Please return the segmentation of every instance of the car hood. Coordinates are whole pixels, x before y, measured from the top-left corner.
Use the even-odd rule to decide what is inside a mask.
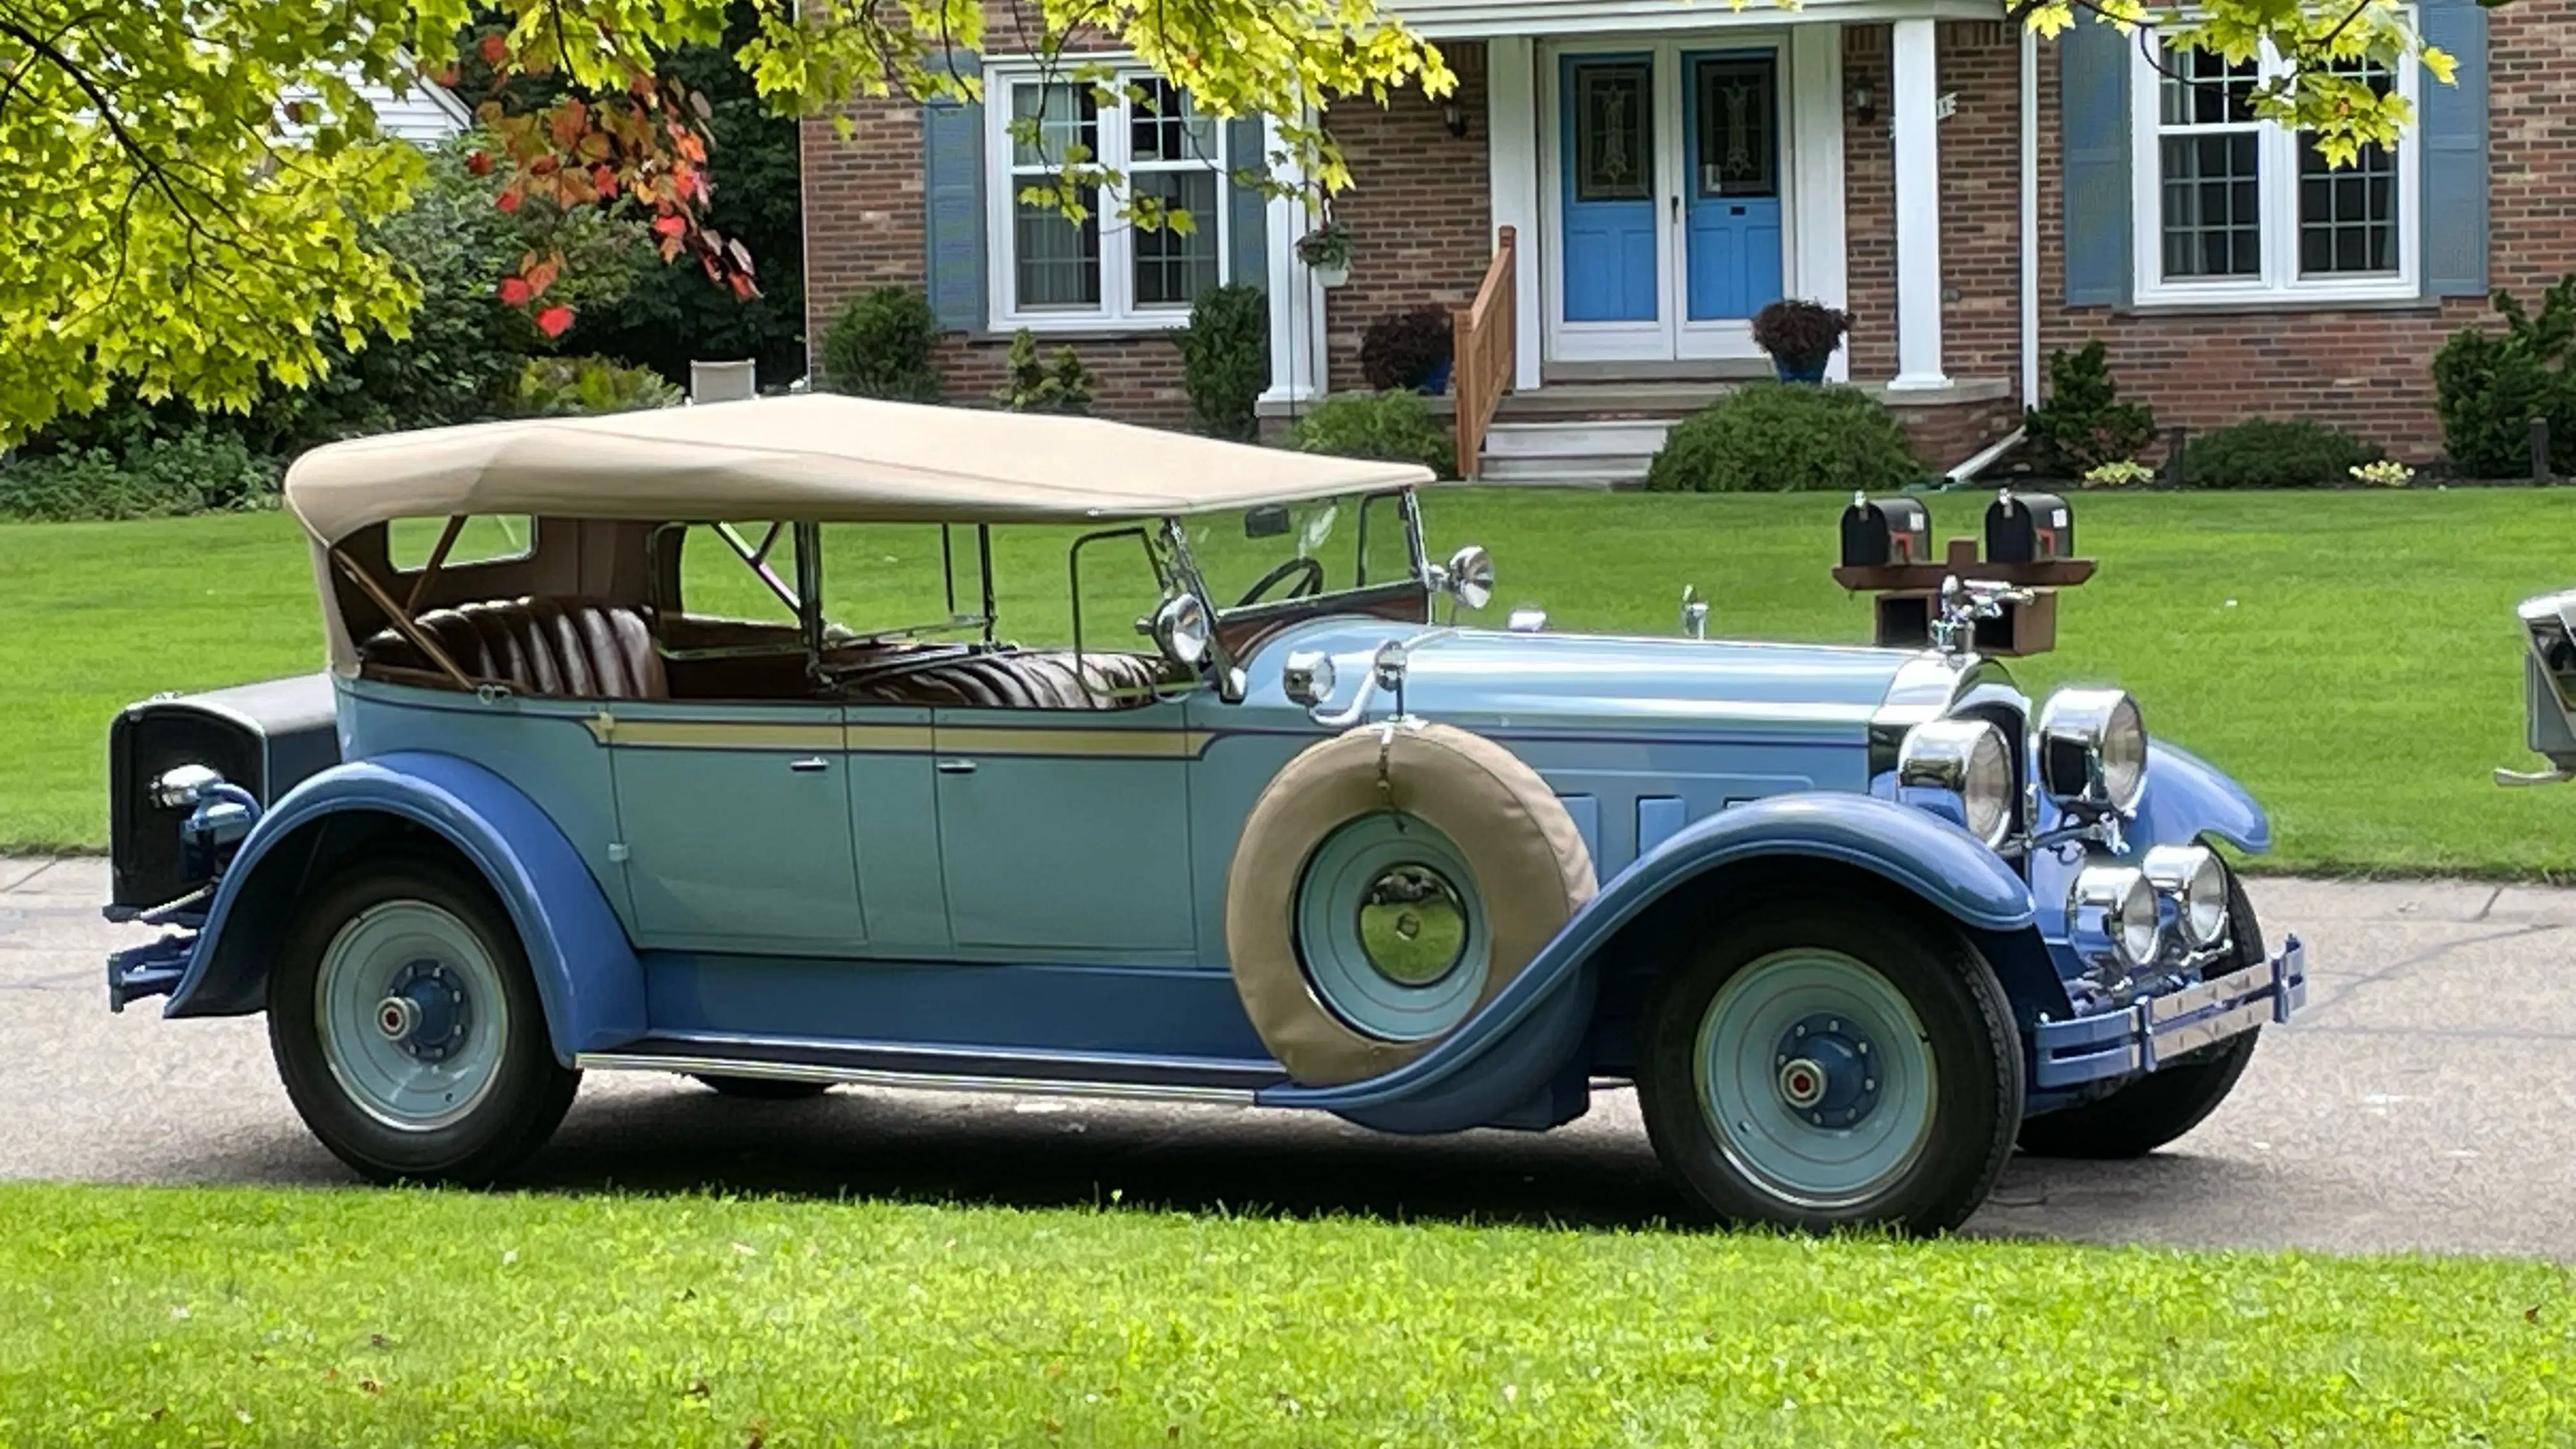
[[[1247,663],[1247,704],[1293,707],[1280,691],[1279,668],[1292,651],[1322,649],[1332,655],[1338,681],[1332,703],[1346,707],[1378,647],[1392,638],[1413,640],[1406,678],[1407,710],[1477,728],[1541,729],[1557,724],[1735,732],[1742,729],[1865,736],[1871,723],[1908,723],[1937,714],[1962,691],[1971,672],[1929,651],[1582,634],[1534,634],[1338,619],[1297,627],[1265,643]],[[1369,713],[1383,714],[1392,701],[1381,701]]]

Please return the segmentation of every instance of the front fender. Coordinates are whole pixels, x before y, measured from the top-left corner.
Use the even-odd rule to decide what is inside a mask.
[[[646,998],[642,971],[619,922],[587,866],[551,819],[513,785],[480,766],[452,756],[423,752],[399,752],[330,768],[303,781],[264,816],[224,874],[186,970],[164,1013],[171,1017],[239,1014],[260,1010],[265,998],[266,943],[227,936],[243,913],[242,903],[294,889],[305,851],[285,848],[335,817],[365,814],[392,816],[428,829],[455,847],[494,890],[518,930],[543,1004],[554,1055],[568,1066],[576,1053],[614,1047],[646,1033]]]
[[[1809,792],[1771,797],[1709,816],[1677,832],[1608,883],[1494,999],[1420,1057],[1378,1077],[1332,1086],[1281,1085],[1258,1093],[1262,1103],[1349,1112],[1444,1099],[1480,1105],[1515,1102],[1543,1088],[1581,1038],[1563,1017],[1588,1014],[1594,993],[1570,988],[1619,929],[1673,892],[1725,866],[1764,857],[1807,857],[1865,869],[1930,904],[1977,932],[2000,936],[2029,929],[2035,913],[2028,886],[2009,864],[1966,832],[1915,807],[1850,792]],[[1451,1083],[1479,1062],[1498,1067],[1508,1080]],[[1516,1049],[1522,1037],[1565,1042],[1555,1054]],[[1416,1121],[1413,1131],[1472,1126],[1488,1115],[1437,1125]]]
[[[2206,833],[2250,854],[2268,851],[2272,844],[2268,818],[2257,802],[2231,778],[2191,753],[2160,741],[2150,741],[2146,776],[2137,813],[2128,835],[2133,846],[2188,843]]]

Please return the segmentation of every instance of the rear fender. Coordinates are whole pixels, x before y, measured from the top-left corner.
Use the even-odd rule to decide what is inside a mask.
[[[169,1017],[239,1015],[264,1008],[268,957],[292,920],[296,899],[318,879],[324,850],[343,851],[355,840],[407,824],[425,829],[454,848],[496,893],[520,934],[546,1015],[550,1041],[558,1060],[569,1066],[576,1052],[603,1050],[646,1033],[644,981],[634,952],[593,875],[553,821],[515,787],[486,769],[449,755],[400,752],[333,767],[302,782],[263,817],[223,877],[185,972],[165,1011]]]
[[[1586,1037],[1601,968],[1622,931],[1658,904],[1735,867],[1766,861],[1808,861],[1864,871],[1955,921],[2005,972],[2028,955],[1998,948],[2035,939],[2030,890],[2011,866],[1965,831],[1912,806],[1854,793],[1812,792],[1772,797],[1704,818],[1672,836],[1609,882],[1495,998],[1425,1054],[1376,1078],[1332,1086],[1281,1085],[1258,1094],[1264,1104],[1317,1108],[1382,1120],[1400,1115],[1410,1131],[1455,1130],[1490,1120],[1495,1107],[1525,1100],[1545,1088]]]

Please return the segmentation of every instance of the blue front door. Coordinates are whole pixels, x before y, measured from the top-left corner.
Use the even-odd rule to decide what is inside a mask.
[[[1655,155],[1659,116],[1655,85],[1656,55],[1567,55],[1562,63],[1563,234],[1561,284],[1563,317],[1568,323],[1655,322],[1660,315],[1661,273],[1658,239],[1659,181]]]
[[[1693,320],[1748,318],[1782,294],[1778,52],[1767,50],[1687,53],[1682,57],[1688,110],[1684,120],[1687,316]]]

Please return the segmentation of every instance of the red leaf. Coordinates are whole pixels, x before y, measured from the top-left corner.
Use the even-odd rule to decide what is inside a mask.
[[[487,175],[493,168],[493,160],[487,152],[479,149],[469,154],[465,162],[466,167],[470,174],[477,176]]]
[[[574,315],[573,308],[558,304],[539,311],[534,319],[537,327],[549,338],[559,337],[572,323]]]
[[[549,257],[528,268],[525,274],[526,283],[533,293],[541,293],[548,289],[561,272],[562,264],[559,257]]]
[[[620,189],[620,184],[614,170],[609,166],[603,164],[594,167],[591,174],[596,192],[599,198],[603,200],[615,197]]]
[[[678,238],[687,230],[687,222],[678,215],[665,214],[656,218],[652,224],[652,230],[659,235],[668,238]]]
[[[514,213],[519,209],[522,199],[520,192],[514,188],[503,190],[496,198],[495,205],[506,213]]]
[[[503,278],[498,287],[498,297],[502,304],[515,307],[530,302],[536,291],[527,280],[517,276]]]
[[[497,65],[503,61],[507,53],[507,41],[504,35],[497,32],[484,34],[479,41],[479,50],[485,62]]]

